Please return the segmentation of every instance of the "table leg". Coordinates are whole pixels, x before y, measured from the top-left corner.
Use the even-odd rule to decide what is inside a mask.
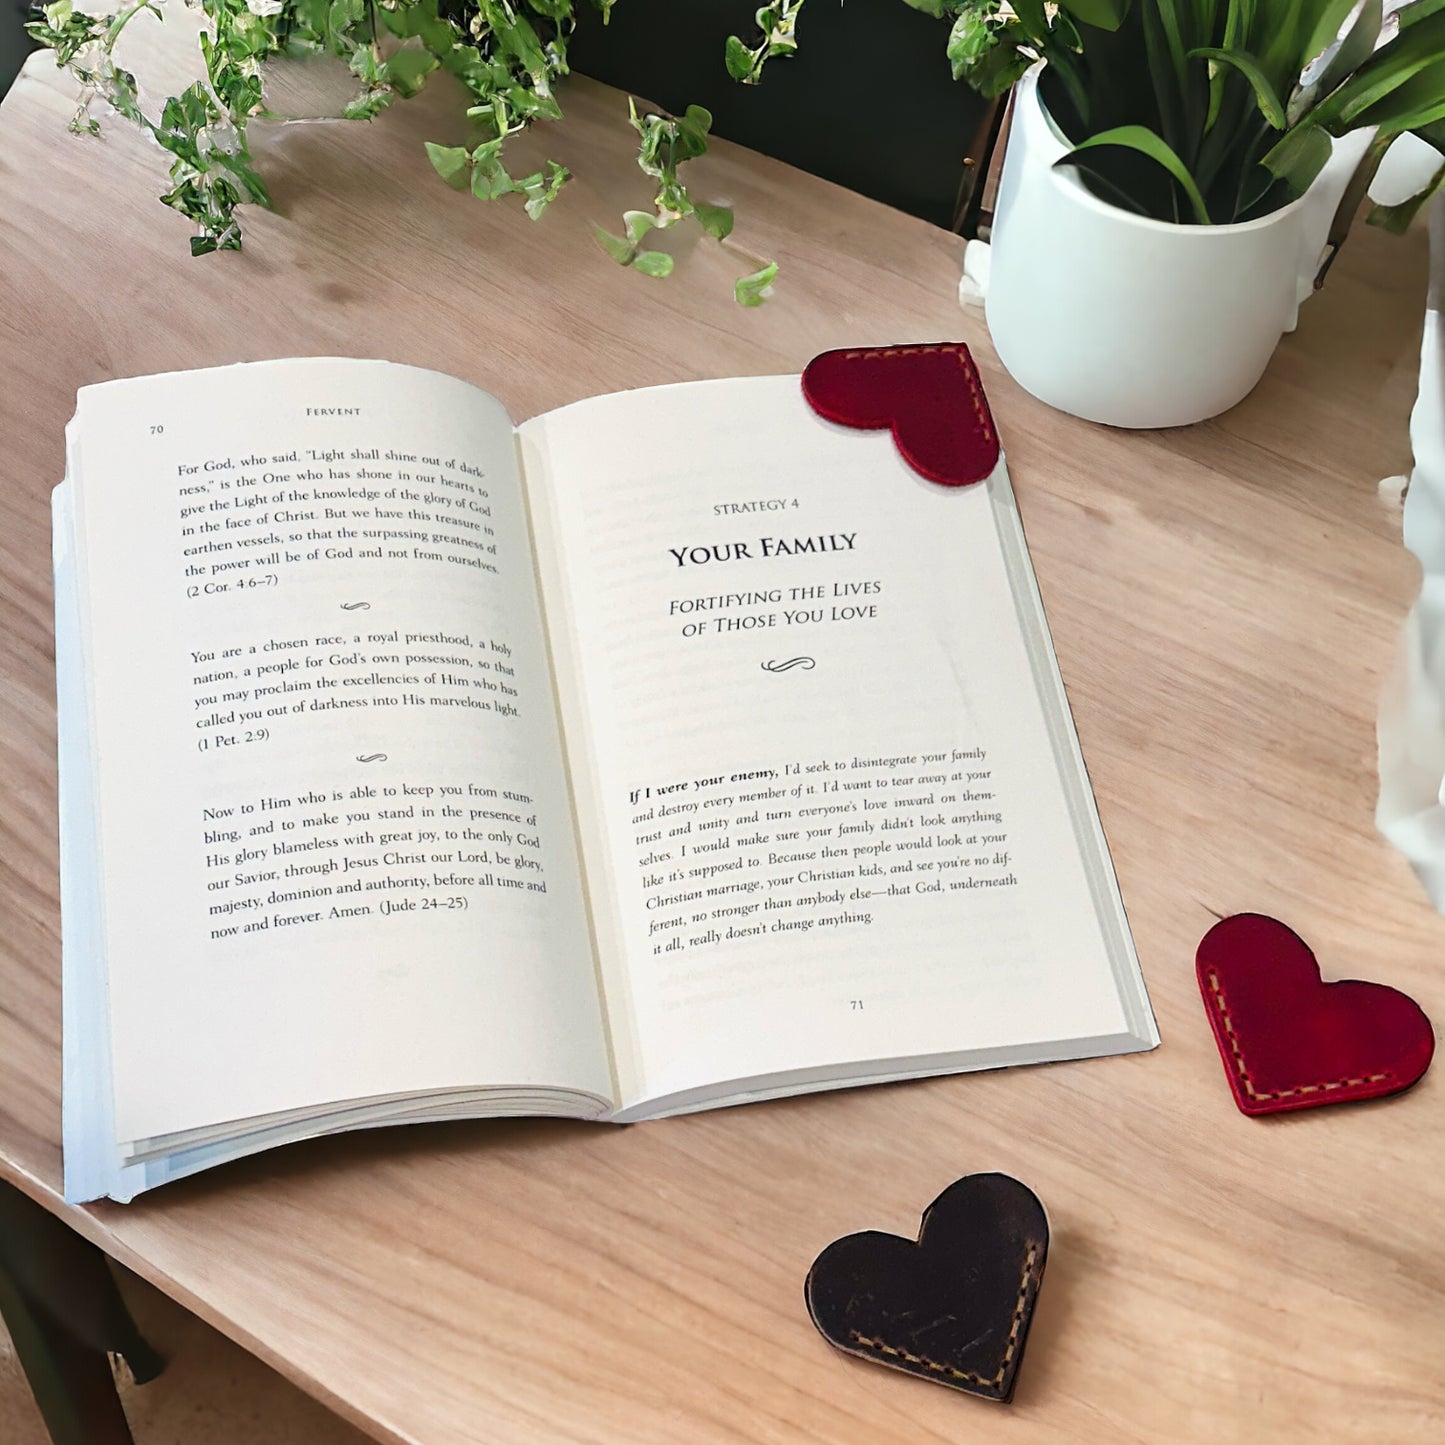
[[[54,1445],[133,1445],[112,1375],[108,1352],[121,1354],[139,1384],[159,1375],[165,1361],[144,1341],[122,1301],[104,1253],[80,1237],[54,1215],[10,1185],[0,1182],[0,1310]]]

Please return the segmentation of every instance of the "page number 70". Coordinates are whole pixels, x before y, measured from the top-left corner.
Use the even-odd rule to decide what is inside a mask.
[[[156,435],[164,433],[164,426],[161,424],[152,424],[149,428],[150,435]]]

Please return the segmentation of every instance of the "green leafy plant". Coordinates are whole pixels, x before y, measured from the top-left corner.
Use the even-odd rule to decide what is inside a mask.
[[[171,157],[169,190],[160,199],[193,222],[192,252],[198,254],[241,247],[238,206],[272,204],[249,147],[247,129],[252,120],[279,120],[265,100],[266,66],[279,58],[330,54],[346,64],[358,83],[344,116],[369,121],[397,100],[415,96],[435,72],[446,71],[462,85],[476,136],[467,146],[427,144],[431,165],[447,184],[487,200],[518,195],[529,218],[539,220],[570,176],[556,161],[531,174],[514,175],[506,163],[507,143],[533,124],[562,116],[555,90],[568,72],[567,50],[578,4],[590,3],[606,20],[616,0],[198,0],[207,25],[199,43],[205,75],[152,115],[142,107],[135,78],[115,62],[114,49],[124,30],[142,14],[162,19],[166,0],[140,0],[113,15],[93,16],[75,8],[74,0],[53,0],[27,28],[80,83],[82,100],[69,128],[80,134],[99,134],[98,105],[106,105],[145,131]],[[647,235],[691,219],[720,242],[733,231],[732,211],[693,198],[678,169],[706,151],[712,116],[698,106],[679,117],[638,113],[634,105],[631,120],[639,136],[639,166],[657,184],[654,211],[625,213],[623,238],[596,227],[598,240],[612,257],[644,275],[662,277],[672,270],[672,256],[641,244]],[[756,82],[767,59],[793,51],[792,29],[804,0],[784,0],[757,12],[761,42],[751,49],[738,37],[729,40],[724,61],[739,79]],[[734,294],[740,305],[755,306],[765,299],[778,267],[768,262],[737,281]]]
[[[986,95],[999,95],[1038,59],[1048,62],[1039,84],[1049,115],[1074,148],[1059,164],[1075,165],[1095,192],[1117,205],[1158,219],[1203,224],[1249,220],[1270,213],[1304,193],[1329,158],[1332,139],[1365,127],[1376,131],[1340,208],[1332,239],[1337,246],[1388,146],[1409,131],[1445,152],[1445,0],[1409,0],[1387,23],[1380,0],[1057,0],[1015,0],[1007,13],[997,0],[908,0],[916,8],[953,21],[947,48],[955,73]],[[1423,200],[1371,218],[1398,227]]]
[[[629,101],[630,121],[642,139],[638,166],[658,184],[653,212],[631,211],[624,213],[625,237],[617,237],[600,226],[593,229],[603,248],[617,261],[652,277],[670,276],[675,263],[671,254],[642,247],[643,238],[652,230],[664,230],[692,216],[706,233],[721,242],[730,235],[735,221],[731,209],[693,199],[676,176],[679,164],[704,153],[712,116],[702,107],[690,106],[682,117],[640,116],[634,102]],[[777,263],[768,263],[758,271],[739,279],[734,288],[737,303],[749,307],[761,304],[777,274]]]
[[[1410,131],[1445,153],[1445,0],[1410,0],[1389,20],[1376,0],[1011,0],[902,0],[949,25],[945,50],[954,75],[989,97],[1003,94],[1035,61],[1046,61],[1040,89],[1052,119],[1075,148],[1059,163],[1075,166],[1100,196],[1128,209],[1165,220],[1202,224],[1253,219],[1286,204],[1306,190],[1330,155],[1330,139],[1363,127],[1375,132],[1341,205],[1330,239],[1337,247],[1390,143]],[[561,117],[557,89],[568,73],[568,45],[579,5],[591,4],[606,20],[617,0],[196,0],[206,20],[200,48],[206,74],[152,115],[142,107],[134,77],[114,62],[114,48],[124,30],[142,14],[162,18],[166,0],[137,0],[113,15],[89,16],[68,0],[53,0],[27,28],[81,84],[81,102],[70,129],[96,135],[98,102],[143,128],[170,157],[170,186],[161,199],[194,223],[193,253],[240,248],[239,206],[271,204],[247,141],[250,121],[279,119],[266,106],[266,66],[281,57],[328,54],[347,64],[358,87],[344,115],[367,121],[444,70],[462,85],[475,134],[467,145],[426,144],[432,167],[447,184],[488,201],[516,195],[530,219],[539,220],[570,177],[554,160],[528,175],[513,175],[506,160],[508,141],[537,122]],[[706,151],[712,116],[695,105],[679,117],[636,112],[640,167],[656,184],[653,210],[625,212],[621,235],[595,226],[598,242],[617,262],[653,278],[671,274],[673,259],[648,239],[688,220],[722,243],[733,231],[732,211],[692,197],[679,168]],[[770,59],[794,55],[803,0],[773,0],[756,10],[754,37],[729,37],[722,61],[735,81],[756,85]],[[1374,209],[1372,223],[1402,230],[1445,179],[1444,165],[1426,189],[1402,204]],[[768,262],[736,282],[736,300],[751,307],[766,299],[778,268]]]
[[[778,0],[778,3],[765,5],[756,12],[755,18],[761,40],[750,48],[737,36],[729,37],[726,48],[726,65],[733,78],[747,84],[757,84],[767,60],[780,56],[789,56],[797,52],[796,22],[806,0]]]

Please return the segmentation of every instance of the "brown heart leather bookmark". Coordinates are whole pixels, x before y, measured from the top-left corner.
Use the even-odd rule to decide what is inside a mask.
[[[948,1187],[925,1211],[917,1241],[875,1231],[852,1234],[830,1244],[814,1261],[805,1285],[805,1299],[815,1326],[832,1346],[862,1359],[993,1400],[1008,1402],[1013,1393],[1047,1257],[1050,1230],[1042,1204],[1026,1186],[1005,1174],[968,1175]]]

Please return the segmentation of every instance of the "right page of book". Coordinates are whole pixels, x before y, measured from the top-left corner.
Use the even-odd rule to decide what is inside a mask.
[[[889,433],[844,429],[812,413],[794,376],[667,386],[586,401],[530,422],[521,434],[624,1113],[652,1101],[736,1097],[871,1077],[1149,1047],[1157,1040],[1052,654],[1002,462],[987,483],[952,489],[923,480],[901,458]]]

